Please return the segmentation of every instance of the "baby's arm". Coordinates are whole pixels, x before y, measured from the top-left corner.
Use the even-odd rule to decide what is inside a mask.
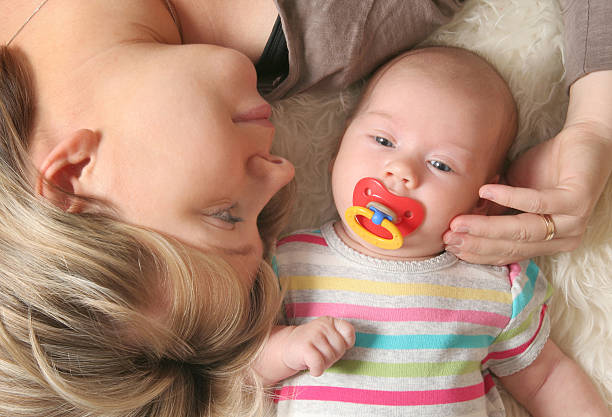
[[[565,355],[552,341],[548,339],[540,354],[531,365],[514,374],[499,378],[501,382],[517,401],[524,405],[531,414],[536,417],[551,416],[560,417],[564,416],[571,417],[577,416],[586,417],[610,417],[611,415],[602,399],[588,377],[577,364]]]
[[[262,378],[264,385],[270,385],[289,377],[304,369],[309,369],[311,375],[320,376],[325,370],[342,357],[346,350],[353,346],[355,339],[355,333],[352,325],[344,320],[327,317],[320,318],[299,326],[276,326],[272,331],[268,341],[255,364],[255,369]]]

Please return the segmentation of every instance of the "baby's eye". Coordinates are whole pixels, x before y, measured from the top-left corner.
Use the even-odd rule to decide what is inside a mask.
[[[243,221],[243,219],[239,217],[236,217],[232,215],[229,209],[224,209],[217,212],[211,214],[211,216],[219,219],[227,223],[232,224],[238,223]]]
[[[383,146],[388,147],[393,147],[394,145],[391,141],[383,137],[379,136],[375,136],[375,141]]]
[[[446,172],[451,172],[452,170],[453,169],[444,163],[436,160],[431,160],[429,161],[428,161],[432,166],[439,170]]]

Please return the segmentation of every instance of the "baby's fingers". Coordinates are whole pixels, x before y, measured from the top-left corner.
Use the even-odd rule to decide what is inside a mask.
[[[353,326],[348,322],[344,320],[340,319],[333,319],[333,323],[336,330],[341,336],[343,338],[345,345],[345,350],[353,346],[355,342],[355,331]]]
[[[311,375],[315,376],[319,376],[329,367],[343,356],[347,349],[351,347],[354,343],[355,338],[353,326],[349,323],[343,320],[329,317],[324,317],[317,319],[313,324],[317,323],[321,328],[317,336],[312,339],[313,348],[305,355],[305,361]]]

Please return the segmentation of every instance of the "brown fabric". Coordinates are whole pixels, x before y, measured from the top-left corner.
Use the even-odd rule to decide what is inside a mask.
[[[289,50],[289,76],[275,89],[265,97],[270,100],[289,96],[310,88],[336,89],[343,88],[358,80],[395,55],[412,47],[422,40],[435,29],[449,20],[462,4],[461,0],[275,0],[279,11]]]
[[[612,70],[612,0],[560,0],[561,7],[565,28],[565,63],[566,75],[565,82],[568,87],[579,78],[590,72],[602,70]]]
[[[289,52],[289,76],[265,97],[271,100],[290,96],[310,88],[335,89],[343,88],[367,75],[393,56],[414,46],[429,35],[435,29],[449,20],[463,4],[463,0],[275,0],[283,25]],[[566,85],[570,85],[577,79],[590,72],[601,70],[612,70],[612,0],[560,0],[565,27],[565,49]]]

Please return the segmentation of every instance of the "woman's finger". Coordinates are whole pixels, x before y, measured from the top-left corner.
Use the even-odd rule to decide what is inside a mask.
[[[481,197],[492,201],[500,205],[521,211],[531,213],[563,215],[577,215],[581,213],[581,208],[584,203],[579,197],[580,193],[575,190],[558,188],[552,189],[537,190],[529,188],[514,187],[500,184],[488,184],[481,187],[479,193]]]
[[[504,240],[490,239],[465,235],[460,246],[447,246],[446,250],[454,254],[461,259],[468,262],[480,264],[503,265],[537,256],[545,255],[549,255],[563,251],[572,250],[578,245],[580,239],[575,237],[569,238],[555,239],[547,241],[535,242],[515,242]]]
[[[554,227],[554,238],[574,237],[581,236],[583,231],[579,220],[573,217],[561,215],[553,215],[548,218],[552,223],[549,227],[543,215],[530,213],[521,213],[516,215],[494,216],[470,215],[459,215],[450,222],[450,230],[444,234],[444,244],[453,244],[461,233],[479,237],[516,241],[538,242],[546,239],[550,229]]]

